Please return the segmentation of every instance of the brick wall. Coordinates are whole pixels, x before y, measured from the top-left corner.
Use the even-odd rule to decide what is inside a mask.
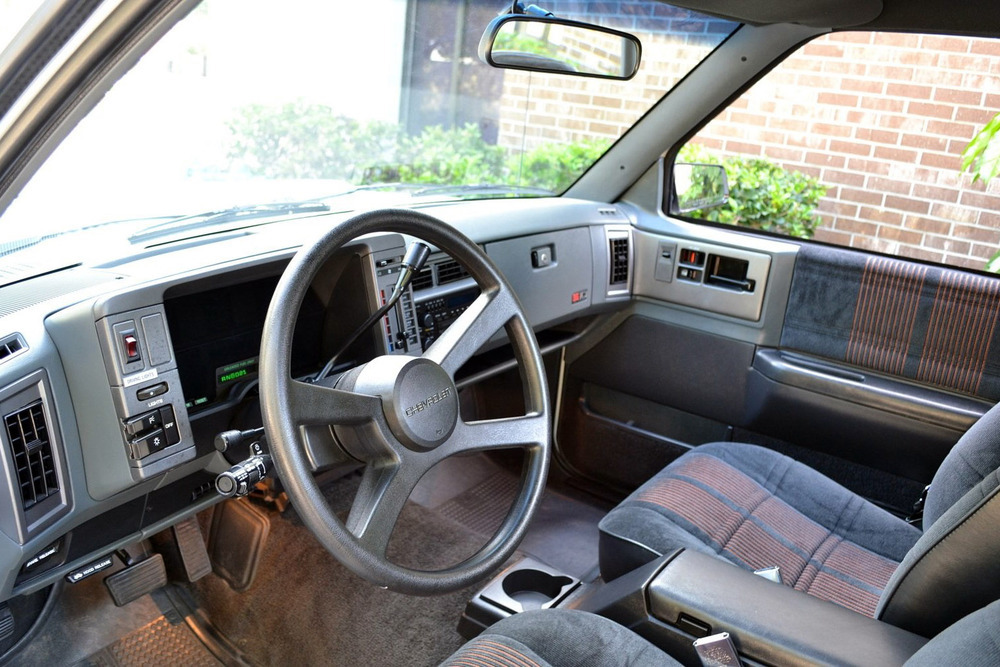
[[[971,138],[1000,108],[1000,40],[896,34],[842,33],[815,39],[753,87],[693,140],[719,154],[763,155],[785,167],[816,176],[829,190],[819,208],[822,224],[815,236],[818,240],[977,269],[1000,247],[1000,181],[973,184],[969,175],[960,173],[961,152]],[[633,85],[572,77],[505,72],[503,99],[517,102],[501,108],[499,143],[519,148],[526,125],[525,150],[549,141],[570,142],[593,136],[616,138],[732,28],[725,22],[695,19],[683,10],[651,2],[626,15],[620,2],[600,3],[615,20],[601,22],[634,31],[644,43],[643,65]],[[561,0],[566,7],[585,3]]]
[[[501,101],[498,144],[528,150],[548,142],[569,143],[592,137],[616,139],[735,27],[734,23],[712,18],[696,17],[691,12],[653,1],[637,3],[603,2],[583,2],[575,0],[555,0],[544,5],[558,16],[594,21],[585,12],[601,12],[601,25],[628,31],[640,37],[643,49],[642,64],[636,76],[627,82],[560,75],[549,75],[512,70],[505,70]]]
[[[962,151],[974,134],[1000,109],[1000,40],[894,34],[844,33],[817,39],[784,62],[692,140],[723,154],[763,155],[789,168],[816,176],[829,190],[819,209],[823,222],[815,237],[819,240],[959,266],[982,269],[984,261],[1000,248],[1000,182],[972,184],[970,175],[960,173]]]

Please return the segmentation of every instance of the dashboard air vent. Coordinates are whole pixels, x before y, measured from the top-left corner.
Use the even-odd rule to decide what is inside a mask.
[[[437,284],[442,285],[460,280],[470,275],[464,267],[460,265],[457,261],[452,260],[439,263],[437,266]]]
[[[419,291],[433,287],[434,283],[432,270],[430,266],[426,266],[412,278],[411,284],[414,291]]]
[[[628,283],[629,267],[629,239],[625,237],[623,238],[613,238],[609,240],[610,246],[610,256],[611,260],[610,269],[610,285],[617,285]]]
[[[23,509],[27,510],[35,504],[59,491],[57,473],[41,398],[27,406],[6,416],[4,420],[21,496]]]

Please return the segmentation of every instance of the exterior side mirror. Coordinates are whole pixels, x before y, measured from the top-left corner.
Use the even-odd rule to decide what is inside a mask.
[[[722,165],[691,163],[675,163],[673,167],[673,188],[675,196],[676,213],[681,213],[720,206],[728,202],[729,189],[726,171]]]
[[[641,44],[636,37],[627,33],[595,25],[548,16],[531,16],[519,14],[506,14],[491,20],[479,44],[479,58],[492,67],[623,80],[631,79],[638,70],[641,54]]]

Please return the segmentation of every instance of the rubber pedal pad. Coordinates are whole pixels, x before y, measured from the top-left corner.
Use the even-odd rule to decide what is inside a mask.
[[[158,553],[153,555],[118,572],[107,577],[104,581],[116,606],[121,607],[167,584],[166,570],[162,556]]]
[[[15,630],[15,620],[12,612],[7,603],[0,604],[0,643],[13,637]]]
[[[212,565],[200,526],[196,518],[192,517],[175,525],[172,529],[186,578],[187,582],[194,582],[212,573]]]

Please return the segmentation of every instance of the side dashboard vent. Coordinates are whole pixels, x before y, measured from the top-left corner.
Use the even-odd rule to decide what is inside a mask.
[[[627,284],[629,273],[629,237],[609,238],[610,249],[610,277],[609,284],[613,286]]]
[[[58,478],[42,401],[39,399],[27,406],[4,417],[5,426],[10,446],[24,511],[59,491]]]

